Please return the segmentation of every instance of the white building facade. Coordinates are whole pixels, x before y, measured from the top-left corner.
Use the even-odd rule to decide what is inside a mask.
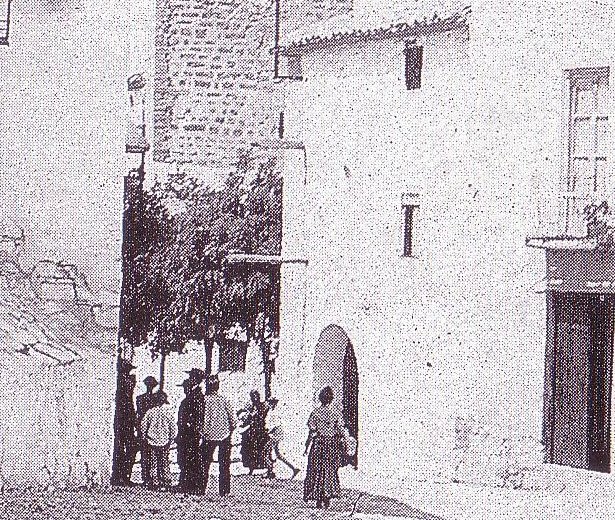
[[[348,415],[358,411],[359,469],[344,476],[350,483],[380,482],[383,488],[409,480],[447,479],[506,485],[511,476],[539,467],[543,461],[608,473],[613,463],[611,377],[612,371],[611,256],[600,256],[608,267],[598,286],[547,282],[589,270],[587,258],[577,259],[571,247],[591,249],[580,203],[565,212],[561,201],[601,199],[611,185],[612,91],[608,87],[615,51],[609,32],[615,21],[615,9],[597,2],[476,2],[471,5],[451,2],[401,2],[396,13],[356,6],[354,13],[292,34],[284,41],[285,53],[301,58],[302,78],[289,88],[286,105],[285,198],[283,257],[303,260],[283,265],[281,345],[277,379],[299,447],[315,392],[324,384],[333,384]],[[345,365],[349,341],[358,367],[358,398]],[[563,330],[587,330],[586,338],[562,340]],[[553,258],[572,265],[556,276]],[[527,245],[547,248],[550,270],[545,269],[545,253]],[[575,305],[587,316],[577,323]]]

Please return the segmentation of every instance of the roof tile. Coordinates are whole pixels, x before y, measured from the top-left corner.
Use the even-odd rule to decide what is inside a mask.
[[[421,27],[425,27],[447,22],[460,22],[465,21],[470,13],[470,7],[467,0],[461,1],[432,0],[417,2],[413,6],[401,10],[391,11],[385,8],[367,12],[355,11],[303,27],[283,37],[280,43],[281,50],[288,52],[297,49],[313,45],[386,37],[401,34],[410,33]]]

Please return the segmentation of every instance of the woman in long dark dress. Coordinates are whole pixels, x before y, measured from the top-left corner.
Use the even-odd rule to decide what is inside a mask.
[[[333,400],[333,390],[327,386],[322,389],[319,395],[321,405],[312,412],[308,421],[308,426],[310,431],[305,451],[309,450],[307,472],[304,484],[304,501],[315,500],[317,508],[329,508],[331,498],[340,498],[340,484],[338,474],[338,469],[341,465],[342,449],[342,440],[343,422],[340,414],[330,407]]]
[[[246,423],[250,426],[242,435],[242,442],[241,453],[243,465],[249,469],[249,474],[252,474],[255,469],[267,469],[267,448],[268,437],[266,427],[267,406],[261,399],[258,391],[254,390],[250,392],[251,405],[246,409]]]

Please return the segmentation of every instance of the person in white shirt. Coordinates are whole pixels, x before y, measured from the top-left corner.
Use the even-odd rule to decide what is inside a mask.
[[[281,419],[276,410],[279,400],[275,398],[271,398],[266,402],[268,410],[266,417],[266,424],[268,435],[268,441],[266,446],[267,460],[267,478],[275,478],[274,468],[275,460],[279,460],[291,469],[293,473],[291,479],[295,478],[300,470],[291,464],[282,454],[280,450],[280,444],[283,438],[283,432]]]
[[[204,398],[204,414],[203,427],[201,432],[203,439],[202,449],[203,461],[203,492],[207,487],[210,467],[215,449],[218,448],[219,476],[219,495],[224,496],[230,494],[230,469],[231,447],[231,436],[236,426],[235,414],[227,398],[218,394],[219,386],[218,376],[211,376],[207,385],[208,391]]]
[[[168,404],[167,394],[161,391],[156,394],[154,406],[146,412],[141,421],[140,432],[142,439],[147,442],[149,459],[147,467],[148,473],[145,484],[148,488],[157,490],[168,488],[171,483],[169,461],[169,449],[177,434],[177,430],[174,411]]]

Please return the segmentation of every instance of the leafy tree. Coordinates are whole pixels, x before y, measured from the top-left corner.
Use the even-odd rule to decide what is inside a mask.
[[[612,249],[614,245],[615,225],[615,219],[612,210],[606,200],[601,202],[588,204],[584,209],[585,220],[587,221],[588,237],[597,239],[598,243],[598,249],[605,251]]]
[[[131,296],[131,340],[139,343],[148,342],[154,356],[183,351],[186,341],[192,339],[203,341],[205,346],[205,371],[211,373],[213,347],[216,342],[222,350],[228,347],[227,331],[237,324],[245,331],[249,342],[253,340],[260,344],[263,360],[266,394],[271,381],[270,342],[277,335],[279,326],[279,266],[262,264],[230,265],[225,260],[230,253],[242,253],[277,255],[281,250],[282,182],[274,160],[259,161],[243,153],[235,171],[228,176],[220,188],[204,186],[189,178],[174,178],[163,184],[158,184],[144,196],[142,207],[141,254],[136,256],[132,265],[136,281]],[[169,208],[178,205],[184,210],[173,213]]]

